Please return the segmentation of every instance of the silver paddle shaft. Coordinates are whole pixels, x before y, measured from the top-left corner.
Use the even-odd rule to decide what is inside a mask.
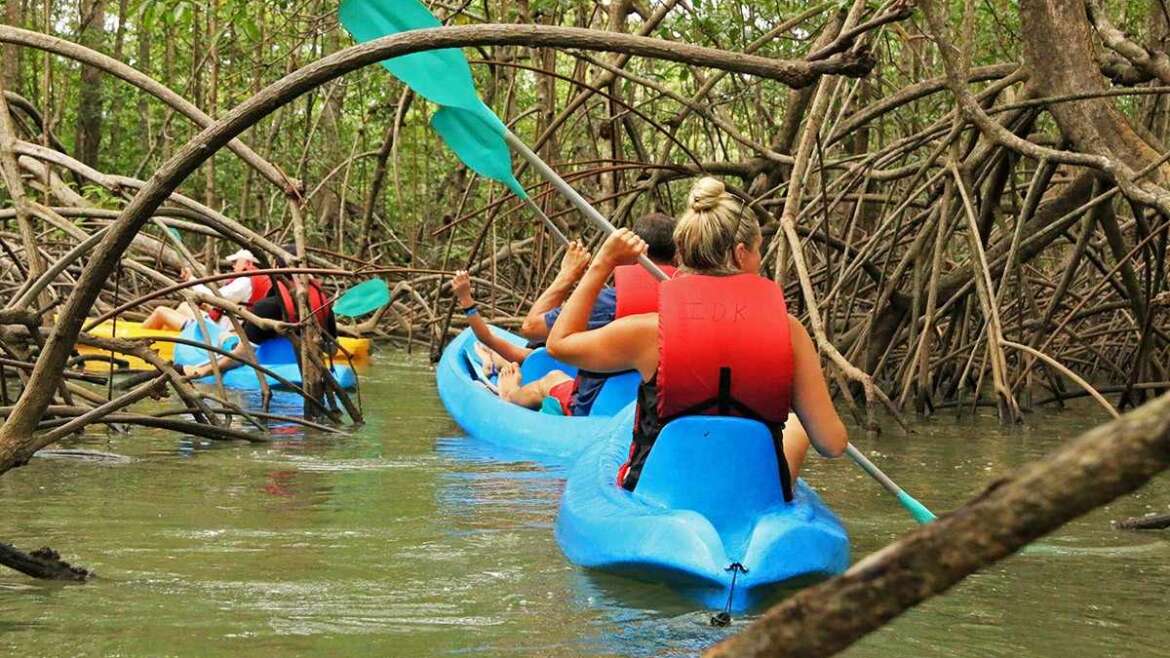
[[[504,137],[509,146],[520,154],[543,177],[571,202],[592,224],[607,235],[616,231],[615,227],[572,187],[565,181],[534,152],[510,131],[506,131]],[[664,281],[669,278],[662,270],[645,255],[641,255],[637,261],[657,278]]]
[[[851,444],[847,444],[846,451],[847,455],[892,494],[897,495],[901,493],[902,489],[886,475],[864,455]]]

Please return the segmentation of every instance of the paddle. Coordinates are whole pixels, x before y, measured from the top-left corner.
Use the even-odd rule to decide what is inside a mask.
[[[382,278],[373,278],[356,285],[349,289],[335,301],[332,308],[336,315],[354,318],[375,311],[389,303],[391,296],[388,286]]]
[[[846,450],[847,455],[868,474],[881,484],[885,489],[894,495],[901,504],[919,524],[926,524],[932,522],[937,518],[930,510],[902,489],[887,476],[856,448],[852,444],[848,444]]]
[[[508,145],[524,158],[598,228],[607,234],[616,230],[607,220],[508,129],[502,121],[480,100],[471,75],[469,64],[460,50],[448,48],[420,52],[383,61],[382,65],[421,96],[441,106],[432,119],[432,126],[464,164],[479,174],[504,184],[533,209],[561,242],[567,244],[567,239],[528,196],[513,174]],[[409,30],[441,27],[442,23],[416,0],[343,0],[339,12],[340,22],[360,43]],[[661,280],[668,278],[647,256],[639,258],[640,264]]]
[[[503,183],[534,210],[563,244],[568,241],[528,196],[513,174],[510,156],[506,147],[510,147],[524,158],[592,223],[606,235],[617,230],[608,221],[507,127],[478,97],[468,63],[461,50],[449,48],[420,52],[383,61],[382,65],[421,96],[441,106],[432,119],[432,125],[452,150],[467,166],[481,175]],[[339,12],[340,22],[360,43],[409,30],[441,27],[442,23],[416,0],[343,0]],[[919,522],[926,523],[936,517],[900,488],[857,450],[850,445],[846,452],[864,470],[895,495]],[[661,281],[669,277],[644,254],[638,262]]]

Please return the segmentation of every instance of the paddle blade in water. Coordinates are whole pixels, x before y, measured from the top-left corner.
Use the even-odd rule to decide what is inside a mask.
[[[927,524],[933,522],[937,517],[928,509],[918,501],[904,491],[900,491],[897,495],[898,500],[917,522],[921,524]]]
[[[464,164],[479,174],[502,183],[522,199],[527,198],[525,191],[513,174],[510,152],[503,138],[502,123],[484,104],[479,103],[481,110],[469,110],[450,106],[441,108],[432,118],[432,126]]]
[[[333,308],[335,314],[348,317],[357,317],[376,310],[389,303],[391,296],[386,282],[378,277],[366,281],[351,288],[334,303]]]
[[[383,61],[382,65],[421,96],[440,105],[472,108],[481,105],[467,60],[459,49],[448,48],[410,54]],[[342,24],[359,43],[410,30],[442,27],[441,23],[418,0],[343,0],[339,12],[339,17]]]

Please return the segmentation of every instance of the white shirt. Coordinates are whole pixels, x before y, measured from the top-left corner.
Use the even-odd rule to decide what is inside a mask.
[[[242,276],[232,280],[225,285],[219,288],[219,297],[237,303],[246,303],[250,298],[252,294],[251,276]],[[208,287],[203,284],[197,284],[191,288],[197,292],[213,295],[212,291]]]

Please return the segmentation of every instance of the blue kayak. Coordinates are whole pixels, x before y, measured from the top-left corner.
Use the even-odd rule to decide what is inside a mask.
[[[483,377],[482,367],[474,350],[476,340],[473,332],[467,328],[446,347],[437,367],[436,379],[439,395],[450,416],[471,436],[511,450],[549,457],[565,463],[591,445],[610,435],[617,413],[632,405],[640,377],[636,372],[612,376],[601,390],[589,416],[569,417],[530,410],[500,399],[492,390],[492,383]],[[554,369],[560,369],[570,376],[576,375],[576,368],[556,361],[542,348],[534,351],[521,365],[521,379],[524,384],[538,379]],[[518,345],[525,344],[524,338],[494,327],[497,334]]]
[[[734,612],[760,606],[779,590],[799,587],[843,572],[849,565],[849,537],[838,519],[807,484],[798,479],[792,503],[783,502],[772,437],[763,424],[746,419],[708,416],[683,417],[670,423],[659,436],[644,467],[635,493],[616,486],[616,472],[627,456],[633,421],[632,408],[613,427],[609,435],[581,457],[569,474],[556,525],[556,539],[569,559],[576,564],[649,581],[668,583],[708,607],[721,609],[729,603]]]
[[[263,342],[255,348],[257,362],[294,385],[302,385],[302,378],[292,343],[286,338],[278,337]],[[197,322],[189,322],[180,334],[181,338],[218,346],[228,351],[240,340],[234,335],[225,336],[217,324],[207,322],[211,340],[205,340]],[[260,388],[260,373],[247,366],[241,366],[222,373],[223,383],[226,388],[253,390]],[[197,366],[208,362],[212,356],[220,356],[205,349],[183,344],[176,344],[173,359],[177,365]],[[335,363],[331,368],[332,375],[342,388],[353,388],[356,384],[356,375],[351,367]],[[268,385],[279,388],[285,386],[280,380],[270,375],[265,374]],[[194,381],[204,384],[213,384],[215,380],[213,374]]]

